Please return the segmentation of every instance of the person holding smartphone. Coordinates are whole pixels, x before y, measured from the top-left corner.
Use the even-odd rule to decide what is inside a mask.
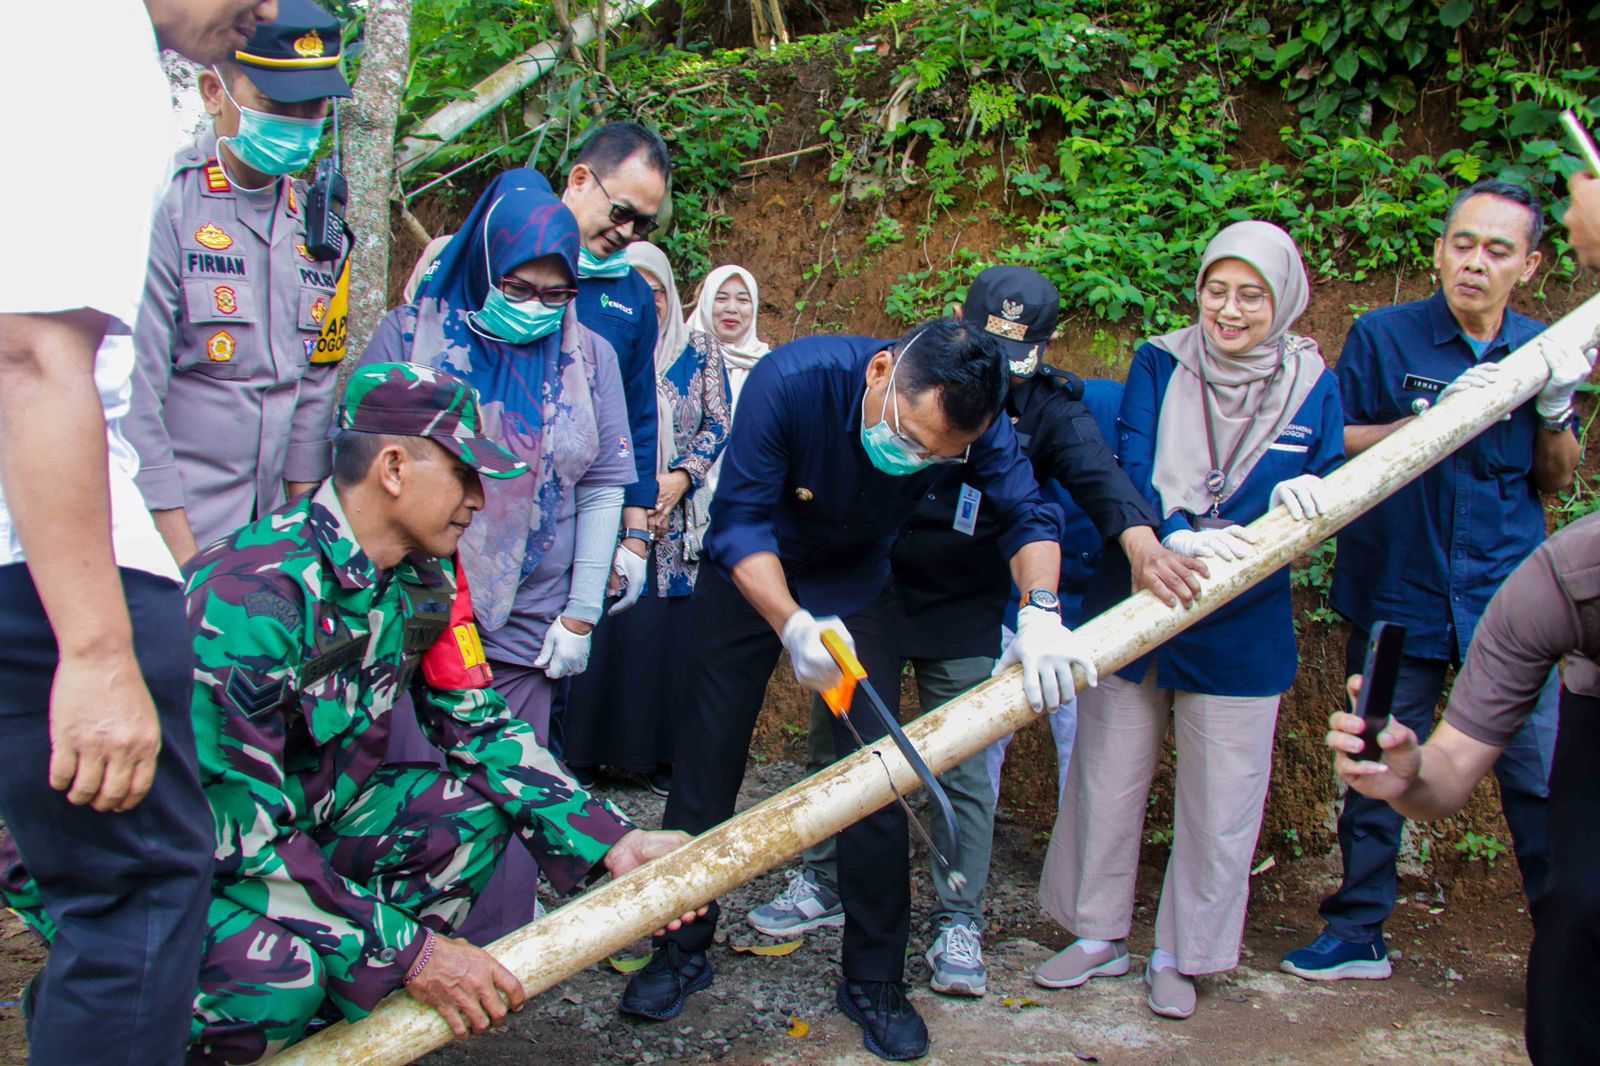
[[[1493,592],[1546,536],[1542,494],[1557,493],[1570,483],[1579,458],[1573,397],[1593,365],[1579,353],[1549,346],[1550,377],[1541,392],[1340,532],[1329,603],[1351,626],[1346,671],[1358,670],[1372,625],[1380,618],[1404,624],[1409,631],[1392,713],[1425,739],[1452,668],[1460,667]],[[1451,394],[1493,383],[1505,358],[1536,337],[1545,325],[1509,308],[1513,290],[1534,278],[1545,217],[1539,199],[1522,186],[1488,179],[1462,190],[1449,209],[1434,253],[1440,288],[1431,298],[1366,312],[1353,325],[1336,367],[1346,419],[1344,444],[1356,456]],[[1388,806],[1347,795],[1337,823],[1343,870],[1340,886],[1320,906],[1320,935],[1281,959],[1280,969],[1308,980],[1387,979],[1392,973],[1382,930],[1395,905],[1402,818]],[[1536,900],[1547,878],[1546,787],[1555,732],[1556,683],[1552,677],[1537,711],[1495,768],[1526,896]]]
[[[1487,607],[1441,722],[1423,744],[1414,730],[1395,719],[1377,736],[1382,761],[1357,761],[1364,719],[1342,711],[1332,714],[1326,743],[1335,753],[1335,769],[1349,788],[1414,820],[1436,820],[1458,812],[1534,712],[1552,669],[1564,659],[1559,738],[1550,779],[1548,809],[1550,865],[1547,891],[1535,905],[1535,930],[1528,971],[1527,1047],[1534,1064],[1600,1061],[1600,1033],[1592,1024],[1600,1009],[1600,851],[1591,846],[1595,812],[1600,806],[1600,778],[1593,770],[1600,758],[1600,515],[1590,515],[1555,534],[1512,573]],[[1354,700],[1362,679],[1352,676],[1349,689]]]

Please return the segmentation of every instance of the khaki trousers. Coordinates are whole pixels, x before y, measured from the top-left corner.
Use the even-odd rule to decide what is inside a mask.
[[[1156,946],[1176,955],[1180,973],[1198,975],[1231,970],[1238,962],[1249,889],[1249,870],[1259,832],[1270,773],[1273,735],[1280,697],[1219,697],[1159,688],[1153,667],[1140,685],[1111,676],[1079,694],[1078,732],[1061,805],[1045,863],[1039,897],[1047,913],[1080,938],[1120,941],[1129,935],[1147,799],[1170,715],[1175,721],[1177,760],[1174,836],[1156,923]]]

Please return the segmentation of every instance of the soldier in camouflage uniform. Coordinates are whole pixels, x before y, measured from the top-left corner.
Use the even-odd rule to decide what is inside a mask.
[[[188,567],[187,603],[197,663],[193,710],[202,780],[216,823],[216,870],[191,1040],[191,1062],[254,1062],[299,1039],[314,1017],[359,1019],[401,984],[444,1016],[458,1035],[490,1027],[523,1002],[521,986],[489,954],[449,937],[514,834],[558,889],[569,892],[606,868],[618,875],[688,839],[681,833],[641,833],[610,806],[594,800],[537,744],[531,727],[508,716],[488,677],[454,547],[483,498],[477,475],[513,478],[526,465],[483,437],[476,393],[444,371],[390,362],[356,372],[338,414],[333,480],[199,553]],[[447,769],[383,764],[393,702],[408,690],[429,738],[449,756]]]

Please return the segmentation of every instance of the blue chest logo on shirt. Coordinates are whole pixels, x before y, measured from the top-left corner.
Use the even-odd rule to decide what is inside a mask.
[[[620,312],[626,316],[631,317],[635,315],[634,309],[615,300],[607,294],[603,293],[600,297],[599,303],[602,310],[612,310]]]

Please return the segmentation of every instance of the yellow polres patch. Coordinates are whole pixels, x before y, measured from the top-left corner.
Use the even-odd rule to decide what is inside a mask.
[[[213,335],[208,341],[206,347],[208,358],[214,362],[230,362],[234,355],[236,350],[236,341],[228,331],[224,330]]]
[[[195,231],[194,237],[197,242],[208,249],[219,251],[229,248],[234,244],[233,238],[218,226],[208,221],[205,225]]]
[[[219,285],[214,288],[213,293],[215,307],[218,312],[224,314],[234,314],[237,310],[237,299],[235,289],[225,285]]]
[[[296,54],[303,58],[314,58],[323,56],[325,52],[324,43],[315,29],[310,29],[307,33],[296,39],[293,46]]]

